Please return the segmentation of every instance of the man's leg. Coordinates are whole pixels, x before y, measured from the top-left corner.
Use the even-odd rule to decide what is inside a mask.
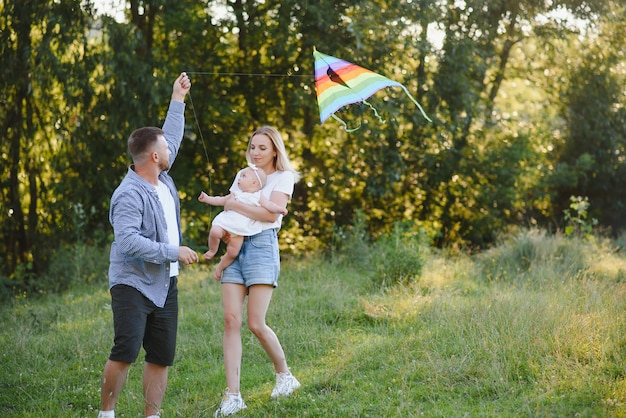
[[[127,378],[131,363],[108,360],[105,365],[101,385],[101,411],[107,411],[114,410],[119,394]]]
[[[143,377],[143,386],[146,417],[158,415],[162,405],[167,385],[168,369],[173,363],[175,352],[178,318],[178,298],[177,277],[171,277],[168,296],[164,308],[156,308],[149,317],[143,342],[146,353]]]
[[[146,362],[145,365],[143,379],[143,387],[145,403],[145,416],[158,415],[160,410],[166,389],[168,376],[168,367]]]

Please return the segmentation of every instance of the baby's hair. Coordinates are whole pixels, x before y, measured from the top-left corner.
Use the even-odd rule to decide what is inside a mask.
[[[252,170],[260,184],[260,188],[262,188],[265,186],[267,178],[266,174],[263,170],[259,170],[254,164],[250,164],[248,168]]]

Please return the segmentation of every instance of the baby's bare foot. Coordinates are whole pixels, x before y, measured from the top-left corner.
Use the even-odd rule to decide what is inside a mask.
[[[207,260],[209,260],[213,258],[215,256],[216,252],[217,251],[213,251],[209,250],[203,254],[203,258]]]

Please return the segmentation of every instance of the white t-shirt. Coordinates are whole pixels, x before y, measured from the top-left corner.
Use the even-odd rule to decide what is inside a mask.
[[[266,185],[261,190],[262,195],[266,197],[269,201],[271,196],[272,192],[276,191],[284,193],[288,195],[290,200],[292,196],[294,188],[294,176],[292,172],[288,171],[275,171],[275,172],[267,176]],[[275,228],[280,229],[283,217],[283,215],[279,215],[276,221],[271,223],[269,222],[261,222],[263,230]],[[231,192],[236,193],[241,192],[241,191],[237,184],[238,179],[241,172],[241,170],[237,175],[230,189]]]
[[[159,185],[154,187],[156,190],[163,209],[167,227],[169,243],[171,245],[179,246],[179,233],[174,200],[168,187],[163,182],[159,181]],[[178,261],[170,263],[170,277],[177,276],[179,273],[179,265]]]

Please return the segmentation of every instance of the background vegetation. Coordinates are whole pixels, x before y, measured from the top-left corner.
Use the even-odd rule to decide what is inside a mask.
[[[135,127],[162,123],[173,78],[181,71],[189,71],[194,84],[188,103],[186,140],[173,171],[183,200],[184,238],[201,252],[213,212],[195,201],[200,189],[221,195],[244,160],[243,151],[249,134],[258,124],[275,124],[287,138],[289,152],[304,175],[291,204],[281,241],[285,255],[325,250],[333,232],[364,216],[369,241],[391,232],[397,222],[413,223],[435,247],[489,248],[501,232],[517,226],[537,226],[553,232],[561,228],[572,196],[589,202],[588,215],[603,229],[616,235],[624,228],[626,195],[619,192],[625,183],[626,93],[626,8],[621,0],[515,0],[348,0],[286,1],[220,0],[125,0],[125,16],[118,20],[96,11],[91,1],[3,0],[0,5],[0,122],[4,136],[0,146],[0,279],[4,293],[45,292],[68,286],[57,277],[49,283],[41,277],[81,242],[102,252],[111,238],[107,217],[109,197],[130,163],[125,150],[127,136]],[[371,99],[388,121],[383,125],[357,105],[341,110],[341,117],[363,128],[351,135],[331,120],[320,126],[314,89],[312,47],[371,69],[407,85],[434,121],[428,124],[400,89],[387,89]],[[76,267],[79,279],[93,280]]]
[[[304,385],[293,397],[276,402],[269,400],[274,378],[271,364],[250,331],[244,330],[242,392],[248,405],[241,417],[556,417],[626,417],[626,335],[626,276],[625,241],[551,235],[538,229],[524,230],[501,238],[490,250],[471,256],[447,253],[420,243],[420,235],[404,235],[411,245],[398,247],[395,234],[363,246],[363,224],[344,233],[342,248],[334,246],[328,258],[312,257],[286,260],[268,320],[280,336],[294,372]],[[99,386],[102,369],[112,343],[111,311],[105,270],[97,269],[94,285],[78,283],[66,291],[41,298],[15,298],[0,307],[0,350],[3,366],[0,376],[0,415],[7,418],[94,417],[99,406]],[[208,417],[217,408],[224,382],[221,348],[222,322],[220,288],[204,265],[196,265],[180,274],[181,305],[178,349],[163,407],[163,417]],[[121,395],[116,412],[119,417],[142,417],[141,360],[131,368],[129,379]],[[393,276],[378,266],[393,267],[400,258],[420,259],[422,264],[407,265]]]
[[[269,402],[273,375],[268,360],[250,333],[246,333],[242,387],[250,416],[626,416],[625,353],[625,226],[626,58],[626,6],[619,0],[264,0],[109,0],[123,6],[123,17],[112,17],[85,0],[0,0],[0,8],[0,250],[0,352],[4,359],[0,382],[0,415],[8,417],[90,417],[98,407],[100,374],[113,338],[106,274],[111,233],[107,215],[110,195],[127,170],[126,138],[135,127],[162,124],[173,79],[181,70],[191,74],[193,85],[188,101],[186,138],[173,172],[183,203],[185,241],[202,252],[212,216],[217,213],[196,202],[198,192],[225,193],[236,170],[242,166],[248,134],[260,124],[275,124],[285,136],[289,152],[303,174],[280,236],[285,264],[269,320],[282,338],[293,369],[305,385],[294,398]],[[164,407],[166,416],[209,416],[217,406],[223,386],[219,290],[206,265],[196,265],[181,274],[180,344]],[[339,110],[342,118],[363,128],[350,135],[331,120],[320,126],[313,79],[313,47],[403,82],[423,105],[434,123],[427,123],[400,89],[385,89],[370,99],[388,121],[384,126],[358,105]],[[134,366],[118,406],[118,416],[141,416],[141,364]]]

